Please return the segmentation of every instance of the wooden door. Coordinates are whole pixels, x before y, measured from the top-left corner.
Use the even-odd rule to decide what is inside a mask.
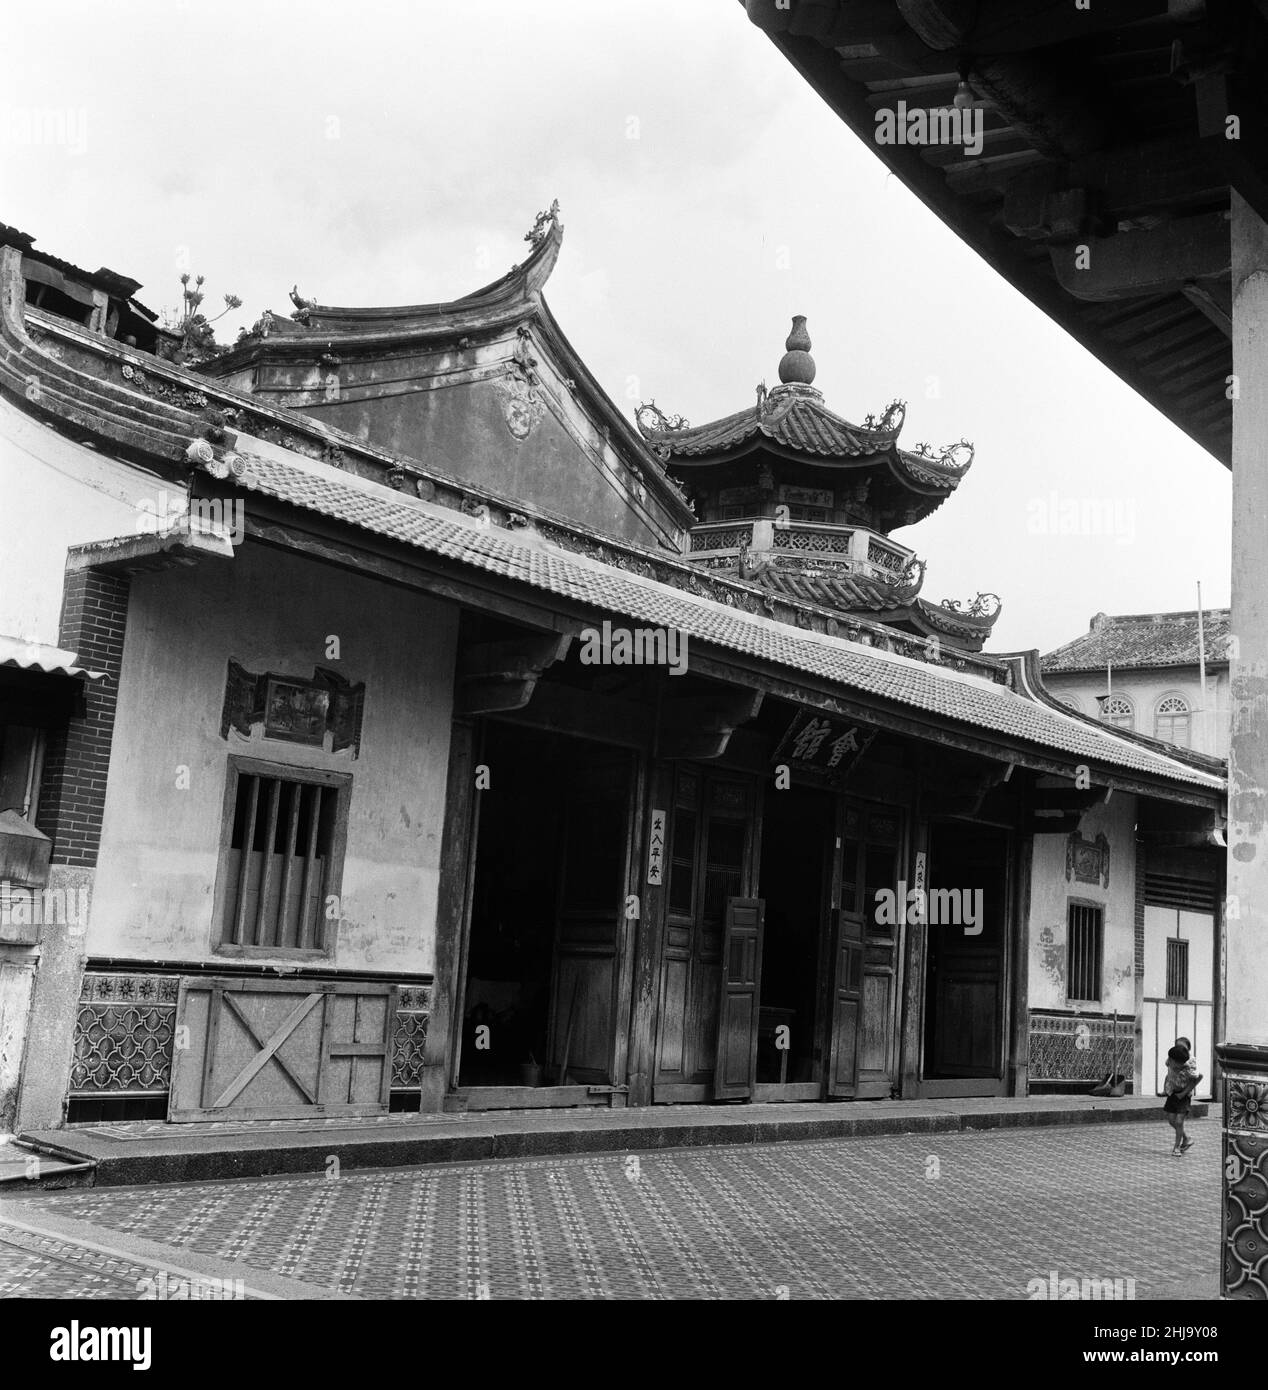
[[[565,1081],[563,1066],[574,1082],[590,1084],[609,1084],[613,1078],[617,982],[627,880],[633,762],[628,751],[597,746],[588,748],[569,777],[564,796],[564,846],[555,936],[546,1080],[560,1085]]]
[[[1007,924],[1010,919],[1010,836],[1001,828],[967,822],[935,821],[930,828],[926,979],[926,1041],[924,1075],[927,1080],[955,1080],[1003,1083]]]
[[[391,1051],[397,1004],[397,988],[386,984],[333,981],[246,980],[235,978],[190,978],[181,982],[176,1018],[176,1037],[168,1117],[172,1122],[217,1119],[277,1119],[326,1115],[371,1115],[388,1110],[391,1081]]]
[[[728,901],[722,957],[722,987],[714,1080],[714,1099],[751,1099],[755,1080],[758,1033],[759,998],[765,905],[761,899],[732,898]]]
[[[751,881],[752,787],[746,782],[683,769],[677,774],[669,838],[667,912],[661,963],[653,1099],[663,1101],[706,1101],[712,1096],[719,1027],[723,950],[729,899],[747,896]]]
[[[863,923],[860,914],[843,906],[833,910],[830,937],[829,964],[829,1019],[828,1066],[825,1078],[825,1092],[830,1097],[850,1097],[857,1093],[859,1061],[859,1040],[862,1032],[864,1012],[863,981]]]

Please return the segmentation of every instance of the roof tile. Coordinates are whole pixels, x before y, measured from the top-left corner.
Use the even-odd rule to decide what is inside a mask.
[[[678,629],[694,640],[731,650],[943,719],[1021,741],[1080,761],[1087,760],[1216,791],[1224,788],[1223,780],[1114,735],[1100,726],[1033,701],[1004,686],[841,639],[788,626],[546,544],[538,538],[531,544],[476,521],[400,498],[372,482],[335,474],[319,463],[289,463],[248,455],[239,486],[487,572],[510,578],[575,603],[628,617],[640,623]]]

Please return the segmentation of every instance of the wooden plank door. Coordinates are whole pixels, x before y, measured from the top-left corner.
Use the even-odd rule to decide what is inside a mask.
[[[858,1044],[863,1022],[863,966],[864,944],[862,919],[856,912],[840,907],[832,911],[829,959],[829,1027],[828,1066],[825,1078],[825,1094],[834,1097],[848,1097],[857,1094],[859,1051]]]
[[[765,905],[761,899],[730,898],[727,903],[726,922],[722,955],[722,983],[714,1080],[714,1099],[746,1099],[752,1096],[755,1079],[758,1032],[759,998]]]
[[[278,1119],[328,1115],[369,1115],[387,1112],[390,1100],[392,1043],[397,1007],[397,986],[366,982],[245,980],[237,978],[202,977],[182,979],[177,1006],[177,1044],[174,1050],[168,1120],[177,1122],[216,1119]]]

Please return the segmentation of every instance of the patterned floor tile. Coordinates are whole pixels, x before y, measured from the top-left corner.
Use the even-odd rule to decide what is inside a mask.
[[[1214,1275],[1218,1255],[1220,1182],[1214,1126],[1184,1160],[1172,1160],[1162,1124],[1034,1129],[536,1159],[312,1176],[129,1189],[84,1189],[43,1195],[23,1204],[34,1221],[41,1209],[86,1222],[99,1233],[130,1232],[188,1251],[362,1297],[400,1299],[1025,1298],[1031,1278],[1132,1278],[1137,1294]],[[0,1293],[22,1289],[64,1297],[108,1297],[140,1276],[23,1238],[0,1224]]]

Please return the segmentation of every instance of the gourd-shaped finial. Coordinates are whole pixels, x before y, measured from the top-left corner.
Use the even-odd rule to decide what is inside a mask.
[[[792,329],[785,343],[786,352],[779,364],[778,373],[782,384],[812,384],[816,373],[816,366],[810,353],[811,343],[804,315],[796,315],[792,321]]]

